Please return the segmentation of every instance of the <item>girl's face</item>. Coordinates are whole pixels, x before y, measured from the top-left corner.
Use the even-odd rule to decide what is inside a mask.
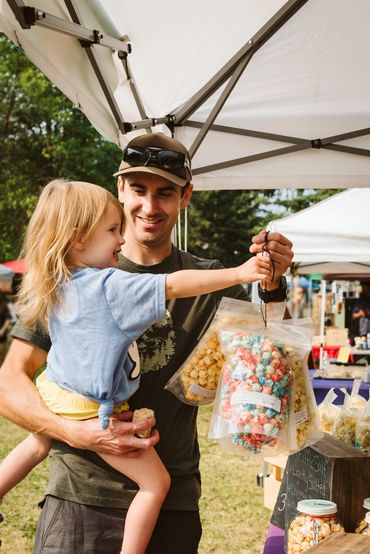
[[[121,215],[118,209],[113,205],[108,205],[105,214],[96,228],[95,231],[87,243],[79,243],[74,247],[74,263],[80,267],[92,267],[102,269],[112,267],[118,267],[118,255],[124,242],[121,232]]]

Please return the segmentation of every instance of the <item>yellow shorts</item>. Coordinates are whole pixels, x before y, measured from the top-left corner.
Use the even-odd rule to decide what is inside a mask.
[[[43,400],[48,408],[53,412],[69,419],[79,420],[83,420],[97,417],[100,404],[75,393],[66,390],[58,386],[57,384],[46,379],[44,371],[36,380],[36,386]],[[120,413],[129,410],[128,402],[125,402],[114,409],[114,413]]]

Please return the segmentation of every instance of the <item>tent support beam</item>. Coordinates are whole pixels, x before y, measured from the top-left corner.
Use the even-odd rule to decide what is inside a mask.
[[[118,56],[122,63],[124,71],[125,71],[126,77],[129,83],[131,91],[133,95],[134,99],[142,120],[147,120],[149,119],[147,115],[141,98],[134,79],[128,59],[128,55],[121,55],[121,53],[118,53]],[[146,129],[148,134],[152,133],[151,126]],[[126,130],[128,124],[126,122]]]
[[[29,29],[33,24],[56,31],[74,37],[80,41],[81,46],[85,48],[88,58],[104,94],[119,129],[122,133],[126,133],[125,123],[117,103],[111,90],[105,78],[103,69],[92,47],[97,44],[119,51],[123,55],[127,55],[131,50],[130,44],[110,37],[106,37],[97,30],[88,29],[82,26],[82,19],[75,4],[74,0],[64,0],[71,17],[72,22],[58,18],[29,6],[25,6],[22,0],[8,0],[9,5],[22,28]]]
[[[72,22],[62,19],[31,6],[26,6],[22,0],[7,0],[8,3],[20,25],[25,29],[29,29],[34,25],[53,30],[73,37],[79,40],[86,41],[92,44],[97,44],[112,49],[128,53],[132,50],[130,44],[108,36],[103,35],[100,31],[87,28],[76,22]]]
[[[299,151],[306,149],[310,147],[310,141],[303,141],[301,143],[294,145],[276,149],[231,160],[197,168],[192,168],[192,175],[198,175],[210,171],[214,171],[243,164],[274,157]]]
[[[309,0],[288,0],[276,14],[230,59],[214,76],[211,80],[207,83],[181,108],[174,114],[176,119],[176,125],[182,125],[211,95],[230,78],[232,74],[241,61],[248,55],[252,56],[256,52]]]
[[[210,127],[211,131],[226,133],[251,137],[285,142],[296,144],[303,142],[301,138],[294,137],[265,132],[239,128],[215,124]],[[203,122],[199,122],[191,120],[186,121],[186,127],[201,128],[204,124]]]
[[[205,137],[214,121],[224,105],[244,71],[253,55],[250,53],[239,63],[227,85],[220,96],[208,117],[191,146],[189,150],[190,158],[192,158],[198,149]]]
[[[220,126],[211,126],[209,129],[222,132],[233,132],[236,134],[256,137],[271,140],[279,140],[283,142],[293,142],[294,146],[279,148],[240,158],[206,166],[195,168],[192,171],[195,176],[210,171],[214,171],[243,164],[286,154],[310,148],[317,149],[321,148],[346,153],[370,157],[370,150],[342,145],[330,144],[335,141],[341,141],[370,134],[370,128],[366,128],[345,133],[321,139],[315,139],[311,140],[272,134],[269,133],[239,129],[239,134],[232,128]],[[195,127],[202,126],[202,123],[192,122],[190,126]]]
[[[124,120],[113,94],[104,76],[103,69],[95,52],[92,45],[88,43],[81,43],[85,50],[91,65],[94,71],[107,101],[112,111],[114,117],[119,129],[122,133],[126,133]],[[79,26],[82,24],[82,18],[74,0],[64,0],[73,22]]]

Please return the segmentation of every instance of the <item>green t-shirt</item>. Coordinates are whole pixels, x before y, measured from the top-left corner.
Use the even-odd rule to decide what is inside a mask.
[[[167,316],[156,323],[138,339],[142,375],[139,389],[129,401],[131,409],[146,407],[154,410],[160,437],[156,450],[171,475],[171,487],[163,507],[176,510],[197,510],[201,491],[199,467],[199,449],[196,427],[197,408],[180,402],[171,392],[164,389],[167,382],[189,355],[208,326],[223,296],[247,300],[247,295],[242,286],[236,286],[219,292],[192,298],[172,300],[167,303]],[[137,490],[137,485],[105,463],[96,453],[72,448],[65,443],[54,441],[50,454],[50,474],[47,494],[83,504],[115,508],[127,508]],[[215,269],[223,267],[220,262],[201,259],[174,248],[171,255],[159,264],[151,266],[140,266],[121,256],[120,266],[124,271],[140,273],[169,273],[183,269]],[[51,347],[47,336],[26,329],[19,321],[13,329],[12,335],[38,345],[46,351]]]

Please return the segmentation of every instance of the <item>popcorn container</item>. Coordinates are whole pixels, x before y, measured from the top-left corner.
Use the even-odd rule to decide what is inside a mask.
[[[318,499],[300,500],[297,505],[297,514],[291,521],[288,529],[287,546],[287,554],[299,554],[307,550],[332,534],[339,531],[344,531],[343,527],[338,518],[337,513],[337,506],[334,502]]]
[[[358,522],[356,526],[355,533],[359,534],[363,534],[362,531],[365,529],[367,529],[364,534],[368,534],[370,535],[370,526],[369,522],[366,521],[366,517],[370,517],[370,498],[366,498],[363,502],[364,514],[363,519],[362,519]]]
[[[364,520],[361,521],[358,528],[355,531],[356,533],[370,536],[370,512],[367,512],[365,516]]]

